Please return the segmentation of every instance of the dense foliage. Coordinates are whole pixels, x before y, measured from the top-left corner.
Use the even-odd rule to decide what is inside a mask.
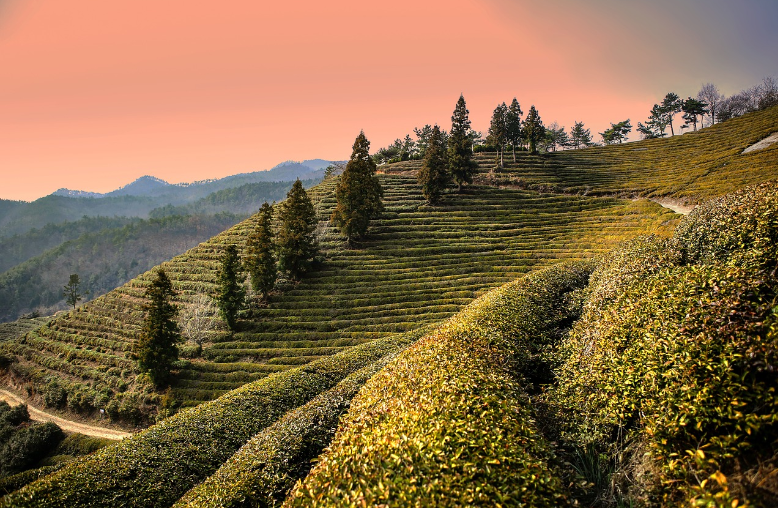
[[[772,181],[699,206],[680,226],[671,241],[651,238],[629,244],[608,257],[595,274],[583,315],[564,346],[557,387],[548,393],[547,402],[559,412],[562,435],[569,446],[594,446],[607,455],[615,470],[612,486],[598,494],[600,499],[626,497],[649,505],[771,506],[778,502],[778,484],[773,477],[778,469],[778,408],[774,371],[778,366],[778,336],[775,331],[778,306],[778,189]]]
[[[220,214],[213,216],[174,216],[148,220],[137,220],[126,226],[86,234],[62,244],[20,264],[0,275],[0,321],[9,321],[37,310],[44,315],[68,308],[61,290],[71,273],[80,274],[82,292],[88,291],[91,299],[110,291],[162,262],[195,246],[240,221],[242,217],[229,214]]]
[[[315,236],[315,231],[317,220],[313,205],[301,182],[297,180],[287,194],[287,198],[280,206],[280,228],[276,236],[276,245],[280,269],[287,272],[292,279],[298,279],[309,269],[318,249]]]
[[[172,287],[172,283],[163,270],[159,269],[156,277],[146,290],[147,301],[143,307],[146,314],[141,332],[135,345],[133,353],[138,362],[138,369],[149,374],[151,381],[158,387],[165,385],[169,380],[173,363],[178,359],[178,349],[177,344],[180,340],[180,331],[175,319],[178,309],[173,302],[176,295]]]
[[[303,405],[319,394],[333,387],[347,376],[406,345],[402,337],[392,336],[352,348],[342,353],[250,383],[215,400],[177,414],[117,444],[100,450],[86,458],[69,464],[57,471],[4,498],[0,506],[96,506],[118,505],[155,507],[172,504],[190,489],[212,474],[247,441],[291,410]]]
[[[29,468],[50,452],[63,437],[62,432],[54,423],[32,423],[25,405],[12,406],[0,400],[0,478],[9,476],[23,471]]]
[[[244,263],[250,278],[253,291],[259,294],[265,301],[275,284],[277,276],[277,267],[274,252],[272,221],[273,207],[265,202],[260,209],[258,222],[255,229],[249,236],[246,242],[246,255]]]
[[[383,190],[376,176],[376,164],[369,154],[370,143],[361,131],[354,143],[351,157],[339,179],[335,193],[337,203],[332,213],[331,220],[334,224],[349,241],[363,237],[367,232],[370,220],[376,217],[383,209],[381,201]]]
[[[236,328],[238,312],[245,307],[245,290],[243,286],[245,276],[236,245],[232,244],[227,246],[222,256],[221,263],[217,275],[217,288],[215,299],[221,315],[228,328],[233,332]]]
[[[471,124],[469,118],[469,114],[464,97],[461,94],[451,118],[452,122],[452,127],[448,141],[447,156],[450,174],[461,191],[463,185],[472,183],[474,175],[477,169],[477,165],[473,159],[473,142],[471,136]]]
[[[367,383],[355,400],[333,444],[304,482],[296,488],[287,506],[441,505],[450,506],[558,506],[566,501],[549,444],[536,430],[527,394],[550,347],[559,340],[565,327],[577,316],[575,308],[564,304],[567,294],[586,285],[590,268],[586,263],[565,265],[539,271],[481,297],[448,322],[412,346]]]
[[[430,136],[429,145],[426,151],[421,167],[418,172],[417,178],[421,187],[422,194],[430,204],[438,204],[443,192],[451,179],[448,166],[447,149],[439,127],[435,125]]]

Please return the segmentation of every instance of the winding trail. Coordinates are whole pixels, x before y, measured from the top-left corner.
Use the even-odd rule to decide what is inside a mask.
[[[64,419],[40,410],[30,405],[22,399],[12,393],[5,390],[0,390],[0,401],[4,401],[12,405],[27,404],[30,417],[33,420],[45,422],[49,421],[54,423],[64,430],[70,432],[75,432],[91,436],[116,440],[120,440],[132,435],[131,433],[107,428],[93,426]]]

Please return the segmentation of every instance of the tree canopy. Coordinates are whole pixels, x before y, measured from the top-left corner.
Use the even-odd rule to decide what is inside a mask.
[[[505,118],[506,136],[506,140],[511,144],[513,157],[513,162],[516,162],[516,147],[521,143],[522,135],[522,121],[521,119],[523,112],[516,98],[514,97],[506,112]]]
[[[341,176],[336,189],[336,197],[337,203],[331,217],[333,224],[337,226],[350,243],[354,238],[360,238],[366,235],[370,220],[376,217],[383,209],[382,203],[383,191],[376,174],[376,164],[369,154],[370,143],[361,131],[354,143],[351,157],[346,166]]]
[[[488,132],[487,142],[495,147],[498,152],[499,167],[503,168],[503,156],[504,148],[507,138],[507,120],[508,108],[504,102],[495,108],[490,124]]]
[[[443,191],[450,180],[450,176],[447,170],[448,165],[446,148],[439,128],[436,124],[432,130],[426,153],[421,167],[418,173],[418,180],[422,188],[422,193],[431,205],[438,203]]]
[[[280,205],[280,229],[276,237],[276,246],[280,269],[287,272],[292,279],[297,279],[310,268],[311,263],[317,252],[317,247],[314,233],[317,221],[313,205],[299,179],[297,179],[287,195],[287,199]]]
[[[456,104],[452,119],[452,126],[450,135],[448,141],[448,162],[451,175],[461,191],[463,185],[472,183],[473,178],[477,165],[472,159],[473,149],[473,140],[471,133],[469,115],[463,95],[462,94]]]
[[[223,255],[220,268],[217,275],[217,288],[216,301],[221,315],[226,323],[228,328],[233,332],[236,328],[238,312],[245,306],[245,290],[242,285],[243,281],[245,280],[238,252],[237,245],[228,245]]]
[[[535,154],[537,153],[537,146],[542,142],[545,137],[546,132],[540,117],[534,105],[533,104],[524,122],[523,134],[528,143],[530,153]]]
[[[78,274],[71,274],[68,283],[64,286],[63,291],[63,295],[65,298],[67,303],[75,309],[78,302],[82,299],[82,295],[80,292],[80,280]]]
[[[148,287],[145,294],[147,300],[143,308],[146,314],[141,331],[134,348],[134,356],[138,362],[139,370],[148,374],[152,382],[158,387],[165,386],[169,380],[173,363],[178,359],[178,351],[177,344],[180,340],[179,328],[174,319],[179,309],[171,302],[176,296],[170,280],[163,269],[159,269],[155,278]]]
[[[273,289],[277,275],[276,262],[273,251],[272,217],[273,207],[266,202],[260,207],[258,224],[247,240],[245,266],[251,278],[251,284],[254,291],[260,294],[266,300],[269,292]]]

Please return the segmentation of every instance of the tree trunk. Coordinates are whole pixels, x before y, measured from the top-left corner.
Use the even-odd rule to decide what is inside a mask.
[[[515,147],[515,143],[512,143],[512,144],[513,162],[516,163],[516,156]]]

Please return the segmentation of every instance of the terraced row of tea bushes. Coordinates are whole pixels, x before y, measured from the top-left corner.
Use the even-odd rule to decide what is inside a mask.
[[[778,130],[778,106],[770,109],[753,113],[697,131],[669,138],[639,141],[624,144],[556,152],[535,157],[521,151],[515,164],[509,156],[502,171],[488,176],[496,184],[517,184],[525,188],[548,191],[602,195],[665,197],[696,203],[737,190],[746,186],[778,177],[778,145],[743,155],[743,150]],[[482,172],[494,170],[494,155],[478,155],[477,159]]]
[[[0,342],[17,338],[32,330],[40,327],[47,323],[52,317],[38,317],[36,318],[23,318],[7,323],[0,323]]]
[[[171,505],[190,489],[212,474],[247,441],[289,411],[306,403],[319,394],[333,387],[347,376],[404,347],[417,338],[412,334],[390,337],[352,348],[343,353],[245,385],[213,401],[179,413],[117,444],[100,450],[86,458],[80,459],[4,498],[0,506],[106,506],[113,505],[153,507]]]
[[[388,355],[350,375],[330,390],[321,394],[306,404],[288,413],[271,426],[256,435],[237,452],[213,475],[185,495],[173,506],[205,507],[270,506],[280,505],[295,482],[305,477],[312,466],[312,462],[331,441],[343,413],[349,408],[351,400],[367,380],[398,355],[399,351]],[[423,335],[424,330],[417,330],[412,334],[416,337]]]
[[[775,506],[778,502],[778,384],[775,373],[778,368],[778,184],[769,181],[699,207],[681,224],[672,240],[650,239],[625,245],[593,274],[591,294],[581,317],[564,345],[565,360],[558,370],[558,386],[547,395],[546,403],[556,406],[564,442],[573,447],[593,446],[608,456],[615,471],[612,486],[597,494],[601,500],[627,497],[642,504],[669,506]]]
[[[429,335],[406,350],[369,381],[355,399],[334,441],[307,478],[291,493],[284,506],[421,506],[558,506],[567,502],[551,447],[535,427],[527,393],[538,373],[538,365],[577,316],[580,308],[569,304],[568,295],[586,286],[591,264],[580,263],[572,265],[559,265],[533,273],[482,296]]]
[[[370,239],[349,250],[337,231],[326,224],[334,204],[334,179],[309,190],[320,218],[319,233],[323,262],[298,285],[285,284],[266,307],[254,309],[239,323],[240,331],[232,336],[215,334],[211,343],[205,345],[201,359],[181,362],[173,390],[175,399],[185,407],[195,405],[274,371],[289,369],[367,341],[446,319],[480,294],[541,266],[560,260],[580,259],[604,251],[621,240],[646,232],[666,230],[675,215],[653,203],[579,196],[557,196],[522,190],[474,187],[461,194],[448,193],[437,208],[427,206],[414,177],[383,175],[386,212],[372,224]],[[156,404],[153,397],[143,395],[150,388],[136,380],[128,352],[141,325],[143,296],[149,275],[145,275],[55,321],[12,347],[17,363],[12,367],[20,379],[30,381],[32,394],[45,392],[48,378],[63,377],[72,383],[63,385],[69,394],[82,384],[112,399],[122,392],[140,394],[144,406]],[[182,307],[192,306],[197,294],[214,292],[215,277],[223,247],[233,243],[242,248],[257,218],[253,217],[161,266],[172,280]],[[237,375],[227,378],[224,374],[234,371]]]

